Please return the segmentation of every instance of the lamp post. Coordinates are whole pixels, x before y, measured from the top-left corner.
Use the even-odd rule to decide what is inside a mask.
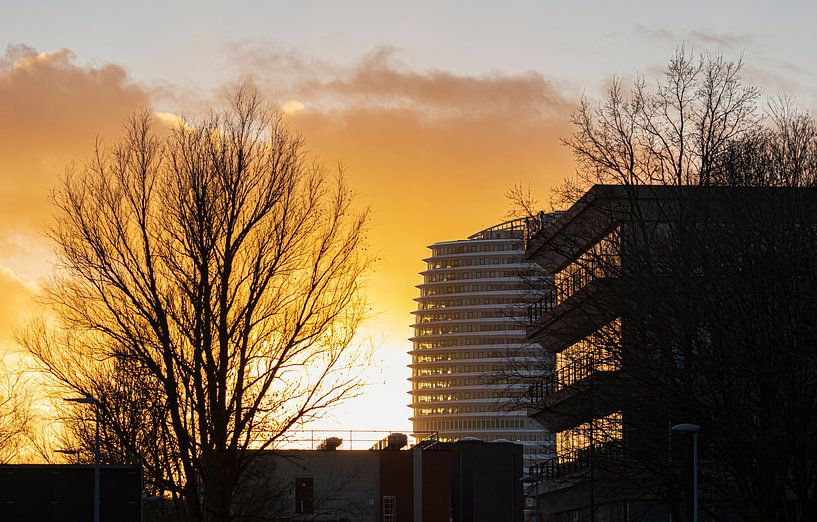
[[[80,462],[79,456],[80,454],[80,450],[76,449],[56,449],[55,452],[64,454],[69,455],[75,455],[76,457],[77,464],[81,463]]]
[[[672,432],[691,433],[693,441],[693,522],[698,522],[699,503],[698,482],[698,433],[700,429],[699,425],[691,423],[683,423],[672,426],[671,430]]]
[[[99,402],[96,398],[89,396],[81,398],[64,398],[65,401],[83,404],[93,404],[95,413],[95,439],[94,462],[94,502],[93,511],[94,515],[93,522],[100,522],[100,480],[99,457]]]
[[[519,480],[522,484],[526,484],[533,485],[534,491],[535,508],[534,515],[534,521],[539,522],[540,519],[539,514],[538,485],[540,481],[536,476],[527,475],[520,478]]]

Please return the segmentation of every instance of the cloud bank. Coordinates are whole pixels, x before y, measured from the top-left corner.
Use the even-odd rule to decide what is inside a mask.
[[[93,66],[80,64],[70,49],[42,53],[23,45],[10,45],[0,57],[0,288],[3,298],[0,303],[0,349],[11,347],[14,329],[34,310],[33,295],[36,289],[32,281],[49,273],[49,253],[45,230],[53,215],[49,195],[69,161],[80,161],[92,152],[96,138],[118,134],[123,116],[148,104],[149,98],[147,92],[129,80],[123,67],[116,65]]]
[[[248,47],[232,49],[233,76],[249,78],[280,107],[287,121],[306,138],[309,147],[327,163],[344,162],[351,185],[360,193],[359,203],[374,211],[370,247],[381,258],[370,284],[378,331],[373,336],[384,339],[384,367],[389,369],[391,402],[404,400],[404,385],[398,368],[404,369],[406,341],[421,263],[429,243],[462,237],[501,220],[508,206],[503,195],[515,182],[529,183],[545,198],[547,188],[573,172],[572,160],[558,140],[569,133],[568,116],[574,104],[561,85],[536,72],[464,75],[442,70],[418,71],[407,65],[395,49],[380,48],[352,64],[333,63],[270,48]],[[11,46],[0,59],[0,282],[10,307],[25,311],[34,287],[19,280],[20,272],[40,263],[40,275],[49,271],[44,231],[53,214],[48,196],[69,161],[81,161],[89,156],[98,137],[114,139],[120,132],[122,117],[156,102],[168,102],[175,109],[198,111],[208,103],[180,94],[191,87],[166,85],[152,91],[134,82],[120,64],[92,65],[82,64],[69,49],[44,54],[25,46]],[[0,339],[7,339],[20,318],[12,313],[8,322],[0,323]],[[177,115],[159,111],[158,122],[176,123]],[[195,105],[177,107],[179,99]],[[395,412],[401,423],[406,415]]]
[[[48,195],[68,161],[82,159],[92,151],[95,137],[117,134],[124,115],[148,104],[149,100],[146,92],[128,80],[126,71],[118,65],[88,66],[79,64],[72,52],[66,49],[51,53],[39,53],[28,46],[8,46],[0,61],[0,234],[5,235],[11,231],[40,234],[51,213]]]
[[[405,65],[398,52],[390,48],[377,49],[354,64],[343,65],[314,60],[294,52],[281,52],[264,48],[236,49],[234,65],[239,73],[250,78],[273,99],[285,104],[288,122],[306,136],[308,143],[327,161],[343,160],[363,201],[371,205],[376,219],[372,240],[385,259],[381,267],[389,294],[400,298],[389,308],[408,311],[415,293],[412,275],[422,268],[419,260],[426,255],[425,246],[433,242],[463,237],[501,219],[508,205],[503,195],[515,182],[529,182],[545,197],[547,188],[573,172],[572,159],[559,140],[569,134],[568,116],[575,105],[558,84],[533,71],[516,74],[493,73],[471,76],[438,70],[418,71]],[[405,326],[407,315],[398,319]]]

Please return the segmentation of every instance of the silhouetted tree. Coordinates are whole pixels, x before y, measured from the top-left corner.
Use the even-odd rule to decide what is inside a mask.
[[[676,463],[688,461],[687,441],[668,435],[672,422],[699,422],[702,427],[703,490],[710,502],[703,507],[713,516],[724,516],[723,505],[731,506],[747,520],[812,520],[817,514],[817,331],[817,238],[808,191],[771,194],[760,191],[730,192],[719,187],[813,188],[817,176],[817,124],[785,98],[771,102],[765,115],[758,107],[759,90],[741,82],[742,64],[714,56],[692,57],[681,50],[673,57],[663,75],[652,88],[640,77],[630,92],[616,79],[600,105],[584,99],[573,117],[576,133],[565,141],[579,162],[578,180],[559,187],[563,202],[572,203],[592,184],[622,185],[623,200],[599,211],[628,221],[627,236],[610,242],[612,249],[594,248],[574,264],[575,277],[589,277],[615,298],[615,305],[602,305],[591,314],[627,317],[628,329],[616,335],[598,335],[588,343],[595,365],[619,369],[616,396],[597,395],[597,404],[614,400],[625,413],[637,411],[643,421],[627,435],[639,445],[605,460],[596,454],[596,465],[626,488],[633,483],[669,501],[679,516],[689,491],[689,470]],[[669,186],[664,203],[640,198],[649,185]],[[601,231],[592,224],[585,230],[574,230],[576,243],[597,242]],[[619,264],[625,249],[630,261],[626,274]],[[596,441],[612,440],[618,435],[595,432]],[[688,191],[688,186],[708,187],[712,190]]]
[[[729,145],[753,132],[761,122],[762,116],[757,107],[760,91],[756,87],[744,84],[741,78],[742,62],[729,61],[718,55],[693,57],[682,48],[670,60],[663,74],[652,89],[643,77],[639,77],[628,93],[621,79],[614,78],[603,103],[594,104],[585,97],[571,119],[576,132],[563,142],[573,151],[582,181],[596,183],[693,185],[707,185],[712,182],[713,172]]]
[[[29,391],[29,384],[23,380],[21,372],[10,369],[4,359],[0,358],[0,463],[8,463],[14,460],[21,452],[26,445],[32,420],[32,406],[31,401],[32,397]]]
[[[51,439],[47,447],[39,448],[44,457],[49,458],[54,449],[66,449],[80,453],[64,455],[62,461],[92,463],[96,449],[94,407],[75,407],[73,403],[64,402],[62,397],[90,396],[98,399],[100,411],[100,461],[104,464],[134,464],[142,466],[145,495],[180,499],[183,494],[182,474],[175,437],[167,420],[168,414],[164,391],[150,373],[131,361],[115,358],[105,362],[91,361],[72,350],[80,348],[73,344],[67,336],[56,337],[40,322],[29,326],[23,337],[24,341],[34,353],[47,353],[46,368],[59,384],[55,391],[51,406],[59,422],[59,428],[37,435]],[[61,353],[56,353],[56,347],[60,347]]]
[[[240,87],[232,93],[230,109],[178,125],[166,138],[154,131],[149,113],[129,118],[124,138],[112,146],[99,147],[91,164],[68,170],[63,186],[54,194],[59,218],[52,232],[59,260],[58,277],[45,293],[59,317],[56,334],[25,336],[24,342],[45,368],[70,390],[99,397],[106,429],[124,448],[154,466],[167,465],[164,488],[182,501],[187,520],[227,521],[242,515],[236,495],[254,451],[270,447],[296,425],[351,394],[361,384],[357,365],[363,357],[353,340],[365,313],[360,280],[369,263],[364,248],[367,214],[351,212],[352,195],[339,175],[334,182],[326,169],[304,152],[302,140],[291,134],[252,88]],[[155,436],[159,444],[147,447],[162,454],[147,455],[144,441]]]

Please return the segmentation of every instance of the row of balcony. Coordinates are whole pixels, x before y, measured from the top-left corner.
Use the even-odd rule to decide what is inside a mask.
[[[547,292],[543,298],[528,305],[527,310],[527,323],[530,327],[540,322],[544,315],[550,312],[554,308],[556,303],[554,292]]]
[[[623,457],[623,445],[620,441],[597,444],[576,450],[560,453],[555,457],[546,460],[533,465],[529,468],[529,473],[540,481],[544,480],[565,479],[589,471],[592,465],[600,469],[612,469],[622,463]]]
[[[618,254],[586,254],[581,258],[575,261],[554,276],[555,294],[555,303],[560,304],[581,290],[596,279],[611,278],[616,278],[621,275],[620,260]]]
[[[537,406],[550,404],[557,393],[561,390],[581,382],[598,372],[610,372],[618,370],[620,365],[613,355],[603,356],[596,354],[590,354],[578,358],[546,375],[542,381],[530,385],[528,392],[532,405]]]

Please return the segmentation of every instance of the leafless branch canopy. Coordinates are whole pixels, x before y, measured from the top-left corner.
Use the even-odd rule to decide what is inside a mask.
[[[629,93],[619,77],[613,80],[602,103],[596,105],[585,97],[572,117],[576,133],[563,142],[573,151],[584,181],[592,183],[650,184],[710,184],[717,163],[731,143],[751,133],[762,120],[756,105],[761,93],[756,87],[744,84],[741,79],[742,61],[729,61],[718,55],[702,55],[695,59],[682,46],[670,60],[662,76],[651,87],[643,77],[638,77]]]
[[[808,520],[815,517],[814,489],[817,482],[817,444],[812,436],[817,428],[815,290],[817,283],[813,188],[817,180],[817,123],[783,94],[761,107],[761,91],[741,81],[742,62],[704,54],[696,59],[680,48],[654,85],[639,76],[630,90],[616,78],[600,104],[584,99],[573,116],[574,135],[563,142],[572,150],[578,164],[578,183],[567,182],[554,192],[564,205],[578,202],[565,229],[548,240],[550,259],[566,259],[553,280],[555,314],[572,320],[552,321],[563,329],[547,334],[562,339],[552,375],[539,387],[540,397],[549,397],[565,387],[586,392],[593,409],[621,416],[608,438],[593,424],[607,418],[580,410],[557,412],[570,420],[557,435],[557,450],[571,462],[595,458],[596,470],[615,477],[617,484],[633,483],[668,502],[681,515],[691,471],[678,468],[680,442],[669,435],[672,423],[695,422],[701,425],[703,509],[716,520],[725,504],[749,520]],[[605,325],[617,325],[618,335],[602,335]],[[606,387],[600,385],[597,374],[613,376]]]
[[[304,152],[302,139],[291,133],[251,87],[234,89],[229,109],[178,125],[166,139],[158,136],[148,112],[127,119],[124,139],[110,146],[99,144],[91,164],[68,171],[63,186],[54,195],[60,218],[52,233],[59,254],[59,272],[47,295],[58,311],[64,333],[58,342],[28,340],[29,347],[51,372],[81,392],[107,393],[81,389],[87,375],[104,373],[118,383],[124,376],[135,376],[161,403],[144,405],[151,415],[160,415],[173,442],[191,518],[226,519],[230,511],[230,492],[237,482],[246,450],[268,447],[297,422],[307,419],[349,394],[360,384],[355,367],[359,362],[353,342],[365,310],[360,279],[369,265],[364,246],[367,214],[352,211],[352,193],[339,173],[334,177]]]
[[[27,439],[30,433],[32,418],[32,398],[29,388],[29,383],[24,380],[21,372],[11,370],[3,358],[0,358],[0,463],[8,463],[16,459],[26,445]]]

